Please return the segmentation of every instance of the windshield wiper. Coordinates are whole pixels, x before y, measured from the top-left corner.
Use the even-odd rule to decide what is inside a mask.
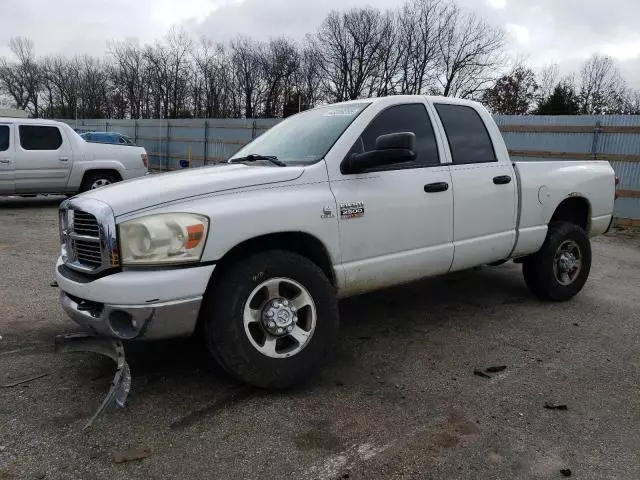
[[[285,167],[286,163],[282,162],[275,156],[264,155],[256,154],[249,154],[249,155],[242,157],[235,158],[228,160],[228,163],[251,162],[259,161],[264,160],[268,161],[278,166]]]

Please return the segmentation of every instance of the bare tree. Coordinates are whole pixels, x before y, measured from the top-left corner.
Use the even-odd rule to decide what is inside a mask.
[[[322,99],[321,86],[323,82],[322,71],[322,55],[317,49],[312,40],[308,39],[302,50],[300,68],[296,74],[297,96],[295,100],[297,104],[297,110],[306,109],[313,107]]]
[[[596,114],[617,113],[621,108],[624,102],[623,101],[625,86],[614,60],[610,57],[595,54],[588,60],[583,65],[580,72],[580,86],[579,90],[581,109],[581,113],[586,114]]]
[[[474,15],[464,14],[454,3],[445,7],[438,16],[438,57],[437,76],[442,95],[446,96],[469,97],[474,95],[485,88],[493,80],[496,70],[503,62],[503,52],[505,41],[503,31],[490,25],[485,21]]]
[[[124,98],[128,105],[128,110],[127,114],[132,118],[142,118],[143,114],[143,105],[145,88],[148,88],[148,80],[145,74],[145,59],[143,50],[136,41],[132,40],[126,40],[128,41],[112,43],[109,46],[109,54],[112,62],[107,69],[110,79],[115,91]]]
[[[43,76],[43,80],[45,87],[45,99],[47,103],[46,111],[48,116],[63,118],[73,118],[78,115],[80,107],[80,66],[77,59],[68,59],[60,55],[57,56],[47,57],[42,61]]]
[[[30,39],[22,37],[12,37],[9,42],[9,49],[16,58],[17,63],[10,63],[5,58],[0,58],[0,88],[9,95],[17,108],[30,110],[35,117],[39,116],[39,95],[41,75],[40,69],[35,59],[34,47],[33,43]]]
[[[435,79],[435,70],[439,54],[438,33],[438,18],[442,11],[442,5],[439,0],[410,0],[400,10],[397,26],[399,39],[397,46],[399,57],[400,92],[406,94],[418,94],[423,93],[433,86]]]
[[[231,55],[235,80],[242,93],[242,99],[244,110],[244,116],[247,118],[252,118],[256,116],[262,92],[261,71],[262,45],[246,37],[237,37],[231,44]]]
[[[367,84],[371,84],[380,67],[381,53],[386,40],[384,35],[388,33],[386,17],[378,10],[371,7],[350,10],[342,13],[333,11],[326,17],[315,36],[316,47],[322,58],[321,66],[325,80],[324,85],[329,98],[334,101],[340,101],[359,98],[363,93]]]
[[[545,102],[552,94],[558,82],[559,76],[559,68],[558,64],[550,64],[540,70],[537,81],[539,88],[539,102]]]
[[[399,93],[400,87],[400,81],[398,73],[402,57],[403,56],[398,44],[399,38],[399,20],[398,15],[392,12],[386,12],[381,18],[379,27],[381,41],[378,47],[378,61],[377,68],[371,77],[368,89],[368,96],[382,96],[391,95]]]
[[[189,61],[192,48],[192,42],[185,30],[179,30],[174,27],[169,32],[166,38],[168,54],[169,54],[170,77],[169,81],[171,93],[170,98],[170,108],[169,115],[174,118],[186,116],[190,116],[187,103],[187,94],[191,71]]]
[[[262,115],[268,118],[282,115],[285,102],[289,100],[295,89],[293,84],[295,73],[300,69],[300,56],[296,45],[290,41],[284,38],[272,39],[265,48],[261,51],[262,74],[265,85],[265,91],[264,106]]]

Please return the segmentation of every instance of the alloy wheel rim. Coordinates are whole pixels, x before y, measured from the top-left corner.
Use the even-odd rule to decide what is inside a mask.
[[[252,346],[260,353],[271,358],[288,358],[301,352],[309,343],[315,330],[317,322],[317,311],[313,299],[306,288],[298,282],[290,278],[278,277],[263,281],[253,289],[244,305],[243,314],[243,320],[245,332]]]
[[[582,267],[582,253],[579,245],[573,240],[566,240],[560,244],[556,251],[553,263],[553,269],[555,278],[561,285],[568,286],[574,283],[581,271]]]

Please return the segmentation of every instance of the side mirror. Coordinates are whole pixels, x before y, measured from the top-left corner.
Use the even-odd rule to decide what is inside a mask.
[[[346,174],[360,173],[366,170],[386,165],[401,163],[412,161],[416,159],[415,148],[415,134],[411,132],[397,133],[382,135],[377,138],[375,142],[375,150],[370,151],[358,154],[353,154],[344,159],[341,164],[341,173]]]

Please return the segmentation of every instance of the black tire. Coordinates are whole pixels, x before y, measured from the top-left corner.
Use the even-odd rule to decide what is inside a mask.
[[[546,238],[540,250],[535,254],[526,258],[523,264],[523,274],[526,284],[534,295],[543,300],[560,301],[569,300],[582,290],[587,280],[590,270],[592,257],[590,241],[585,231],[580,227],[574,224],[565,222],[555,222],[550,225]],[[571,283],[567,285],[563,284],[557,277],[554,271],[554,265],[559,247],[567,241],[571,241],[578,245],[581,254],[580,263],[580,270]]]
[[[115,183],[121,180],[119,176],[115,173],[111,172],[99,172],[91,172],[87,173],[83,180],[80,190],[81,193],[91,190],[92,185],[97,181],[104,180],[111,184]]]
[[[227,268],[220,278],[214,279],[205,296],[201,313],[207,345],[211,354],[226,371],[242,381],[258,387],[270,389],[283,389],[307,379],[325,359],[328,350],[337,335],[339,324],[337,300],[333,287],[323,271],[315,264],[303,256],[287,251],[273,250],[257,254]],[[244,307],[254,289],[263,282],[272,278],[288,278],[294,280],[306,288],[314,302],[317,315],[315,330],[305,347],[297,353],[287,358],[272,358],[260,352],[251,342],[245,330],[243,319]]]

